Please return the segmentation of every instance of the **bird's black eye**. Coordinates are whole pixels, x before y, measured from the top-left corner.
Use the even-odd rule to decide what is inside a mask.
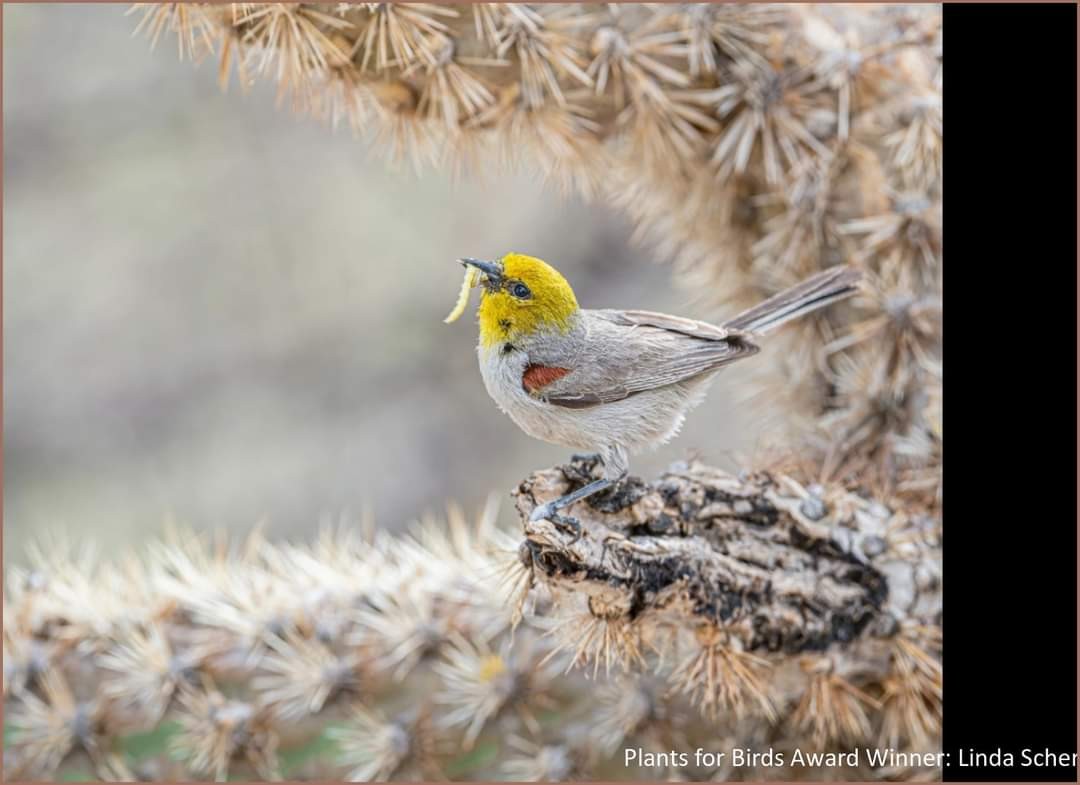
[[[520,282],[512,284],[511,292],[514,297],[521,299],[525,299],[531,296],[531,292],[527,286]]]

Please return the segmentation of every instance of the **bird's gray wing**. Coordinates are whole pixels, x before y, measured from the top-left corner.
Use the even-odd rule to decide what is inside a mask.
[[[644,391],[660,388],[690,379],[757,352],[757,348],[744,333],[689,319],[646,311],[592,310],[584,312],[587,328],[569,372],[537,391],[540,398],[554,405],[581,408],[616,401]]]
[[[705,322],[661,313],[641,310],[596,310],[589,312],[614,323],[623,326],[634,327],[641,326],[650,327],[695,338],[711,341],[722,341],[732,336],[743,336],[739,330],[732,330]]]

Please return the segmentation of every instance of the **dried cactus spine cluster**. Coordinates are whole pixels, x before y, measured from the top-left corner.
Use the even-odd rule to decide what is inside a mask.
[[[790,476],[767,472],[740,479],[697,464],[675,466],[656,483],[632,485],[575,510],[587,532],[577,543],[547,522],[526,525],[524,542],[495,527],[493,506],[473,526],[458,512],[402,538],[327,531],[309,546],[273,545],[256,534],[232,546],[187,535],[156,544],[141,561],[102,565],[55,546],[36,556],[33,569],[11,571],[5,593],[4,686],[9,730],[4,772],[11,778],[38,778],[80,768],[101,778],[347,777],[360,780],[414,777],[562,779],[625,773],[624,748],[690,751],[722,744],[781,749],[842,749],[861,744],[932,750],[940,724],[938,533],[933,525],[835,487],[807,491]],[[594,466],[577,463],[531,476],[517,493],[523,521],[532,504],[586,480]],[[677,769],[633,768],[630,775],[702,778],[717,773],[690,765]],[[146,735],[166,738],[149,754],[133,752]],[[884,775],[864,767],[832,773],[843,777]],[[771,553],[776,562],[768,571],[757,562]],[[812,617],[800,624],[793,612],[800,607]],[[515,598],[526,608],[515,627]]]
[[[936,504],[940,477],[941,21],[938,6],[813,6],[494,4],[452,5],[375,3],[324,5],[149,6],[141,23],[154,38],[175,30],[182,56],[218,51],[224,78],[235,63],[243,84],[263,74],[275,80],[295,108],[373,132],[376,146],[424,164],[467,168],[495,145],[506,164],[536,167],[553,181],[627,209],[662,255],[677,259],[677,280],[714,303],[745,305],[835,263],[859,264],[870,276],[866,297],[794,329],[785,371],[793,407],[816,433],[827,478],[850,476]]]

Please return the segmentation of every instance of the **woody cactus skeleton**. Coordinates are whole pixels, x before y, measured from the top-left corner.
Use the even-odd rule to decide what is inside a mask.
[[[460,516],[406,539],[328,533],[307,547],[271,545],[256,536],[232,549],[180,538],[127,565],[98,565],[50,552],[33,571],[10,574],[5,597],[4,688],[10,734],[4,773],[37,778],[74,764],[100,777],[303,776],[558,779],[624,775],[621,750],[750,747],[838,749],[869,743],[927,752],[937,747],[940,722],[940,507],[941,31],[937,7],[634,5],[238,4],[217,6],[166,4],[136,9],[155,42],[175,33],[181,56],[218,56],[222,82],[274,78],[283,102],[336,124],[347,123],[394,157],[467,171],[494,146],[503,165],[535,167],[555,183],[628,210],[662,257],[673,259],[676,281],[731,311],[839,262],[861,266],[869,282],[865,294],[786,331],[791,348],[756,381],[760,394],[789,397],[791,435],[785,463],[735,477],[693,463],[674,467],[652,484],[637,480],[572,509],[586,535],[575,541],[544,522],[526,523],[532,506],[587,482],[595,467],[581,462],[531,475],[515,495],[522,526],[514,536],[493,527],[490,510],[475,529]],[[659,767],[634,770],[648,777],[797,777],[804,769]],[[895,778],[928,773],[890,766],[824,771],[826,776]],[[168,752],[135,753],[131,737],[166,735]]]

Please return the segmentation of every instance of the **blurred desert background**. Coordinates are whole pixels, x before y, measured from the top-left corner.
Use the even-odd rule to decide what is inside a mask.
[[[28,540],[59,531],[109,550],[155,537],[171,520],[193,528],[244,531],[260,521],[271,536],[307,539],[323,521],[356,520],[370,510],[379,526],[398,529],[455,499],[474,512],[491,491],[504,499],[502,516],[511,516],[508,491],[530,471],[565,459],[569,451],[529,439],[493,406],[478,376],[473,319],[443,325],[462,280],[457,256],[494,257],[513,249],[542,257],[560,266],[587,307],[642,307],[716,319],[672,286],[669,269],[630,241],[631,224],[613,209],[563,196],[530,176],[489,172],[455,182],[444,172],[393,168],[352,135],[275,107],[274,87],[265,79],[246,95],[221,94],[213,63],[178,62],[174,38],[166,36],[153,53],[122,5],[7,5],[4,10],[4,559],[8,564],[23,561]],[[633,473],[648,475],[694,450],[722,468],[758,451],[764,426],[753,417],[732,415],[745,369],[728,370],[673,444],[633,461]]]

